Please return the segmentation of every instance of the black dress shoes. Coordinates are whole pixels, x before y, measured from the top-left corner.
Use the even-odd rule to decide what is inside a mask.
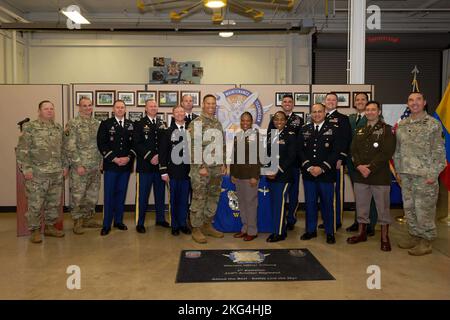
[[[335,236],[333,235],[327,235],[327,240],[325,241],[329,244],[335,244],[336,240],[335,242]]]
[[[309,240],[313,238],[317,237],[317,232],[306,232],[299,238],[302,240]]]
[[[285,240],[286,236],[286,235],[271,234],[266,240],[268,242],[276,242]]]
[[[175,236],[178,236],[180,233],[181,232],[177,229],[172,229],[171,234]]]
[[[347,227],[346,230],[348,232],[354,232],[358,231],[358,223],[356,222],[354,222],[351,226]]]
[[[136,231],[139,233],[146,233],[146,229],[145,226],[141,225],[137,225],[139,226],[136,226]]]
[[[294,230],[295,226],[295,224],[290,224],[288,223],[286,227],[288,228],[286,229],[291,231]]]
[[[188,235],[192,233],[190,227],[189,229],[186,225],[186,227],[181,227],[180,230],[183,234],[187,234]]]
[[[125,224],[121,223],[116,223],[118,224],[114,224],[114,227],[119,229],[120,230],[124,230],[122,231],[128,230],[127,226]]]
[[[161,222],[156,222],[155,226],[156,225],[157,226],[161,226],[165,228],[170,228],[170,226],[168,222],[164,221],[159,221]]]
[[[107,235],[108,233],[109,235],[110,229],[107,229],[103,228],[102,227],[100,235],[103,236]]]

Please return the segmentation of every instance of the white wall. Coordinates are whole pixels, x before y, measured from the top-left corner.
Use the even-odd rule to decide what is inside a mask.
[[[0,30],[0,84],[10,84],[15,83],[19,84],[28,82],[27,80],[26,48],[27,48],[26,44],[25,39],[22,38],[21,33],[16,32],[16,71],[16,80],[17,81],[13,82],[13,67],[12,50],[13,46],[12,37],[12,32]]]
[[[201,81],[204,84],[233,83],[251,83],[255,84],[272,83],[286,83],[286,56],[292,36],[282,35],[254,35],[236,36],[230,39],[223,39],[215,35],[201,36],[171,36],[107,34],[33,33],[29,42],[29,73],[30,83],[78,83],[82,82],[121,83],[145,83],[149,81],[148,70],[155,56],[170,57],[178,61],[195,60],[200,61],[205,72]]]

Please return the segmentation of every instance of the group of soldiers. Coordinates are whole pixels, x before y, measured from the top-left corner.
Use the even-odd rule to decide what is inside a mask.
[[[83,98],[79,101],[79,114],[68,122],[64,129],[54,121],[55,109],[51,101],[42,101],[38,108],[38,119],[24,125],[17,149],[17,160],[24,175],[28,204],[27,218],[33,244],[42,242],[40,231],[41,211],[44,211],[45,236],[64,237],[64,232],[54,227],[60,209],[63,179],[69,177],[71,214],[74,221],[73,233],[84,234],[84,228],[101,228],[101,235],[108,235],[112,226],[120,230],[127,230],[123,217],[128,181],[136,160],[136,232],[145,233],[145,221],[149,196],[153,187],[155,201],[156,225],[171,229],[173,235],[188,234],[198,243],[207,243],[207,236],[222,238],[224,233],[215,230],[212,224],[221,191],[221,177],[227,173],[224,151],[221,161],[210,163],[204,160],[199,163],[188,161],[176,164],[171,157],[175,149],[182,157],[194,152],[185,148],[187,130],[192,139],[210,129],[224,130],[216,117],[216,97],[208,94],[203,98],[202,113],[198,115],[192,113],[192,97],[184,95],[180,106],[173,107],[173,120],[168,126],[157,117],[158,107],[155,100],[146,101],[145,116],[139,121],[133,122],[125,117],[125,102],[116,100],[113,107],[114,116],[100,123],[92,117],[93,108],[91,99]],[[289,167],[270,173],[271,180],[288,172],[281,196],[271,205],[283,211],[275,232],[269,237],[268,242],[285,240],[288,230],[293,230],[296,222],[300,174],[303,176],[306,207],[306,225],[301,240],[309,240],[317,236],[317,228],[325,229],[327,243],[335,243],[335,233],[342,225],[343,169],[345,164],[355,189],[356,211],[354,224],[347,228],[348,232],[358,231],[358,235],[347,239],[348,243],[356,243],[367,240],[367,235],[373,235],[377,214],[381,230],[381,250],[391,251],[388,234],[389,218],[389,194],[390,178],[386,179],[389,161],[393,157],[398,180],[402,187],[405,213],[409,228],[409,237],[400,243],[399,247],[409,249],[410,254],[419,255],[431,252],[431,241],[437,236],[434,221],[438,190],[438,176],[445,166],[444,145],[439,122],[427,114],[425,97],[420,93],[411,93],[407,100],[412,115],[399,123],[396,135],[392,135],[392,128],[382,120],[380,105],[375,101],[369,101],[366,93],[358,94],[355,98],[356,113],[349,116],[337,112],[338,96],[332,92],[327,94],[323,104],[314,104],[311,108],[311,123],[304,124],[303,119],[293,113],[293,96],[282,97],[282,117],[275,115],[267,130],[279,133],[277,144],[293,144],[291,152],[279,156],[280,164],[288,156],[292,161],[285,162]],[[102,172],[104,177],[104,216],[102,225],[95,221],[94,216]],[[170,222],[166,221],[164,212],[166,184],[170,194]],[[319,198],[323,224],[317,226]],[[178,149],[180,141],[184,146]],[[209,146],[203,143],[203,149]]]

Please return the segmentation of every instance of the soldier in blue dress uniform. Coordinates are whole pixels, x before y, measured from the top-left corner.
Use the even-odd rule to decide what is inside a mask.
[[[169,195],[170,206],[169,208],[171,220],[172,235],[177,236],[181,231],[185,234],[192,234],[187,224],[190,182],[189,173],[190,169],[189,158],[189,152],[186,133],[185,110],[180,106],[173,107],[173,120],[170,127],[166,130],[161,132],[159,155],[159,167],[162,180],[166,182],[169,186]]]
[[[331,244],[335,243],[334,212],[333,208],[334,192],[334,183],[336,180],[336,166],[341,148],[338,133],[339,129],[337,125],[331,122],[325,121],[325,106],[322,104],[313,104],[311,111],[312,123],[303,126],[300,132],[298,140],[298,150],[303,178],[306,207],[306,231],[301,237],[302,240],[309,240],[317,236],[318,200],[320,197],[320,207],[327,237],[327,243]]]
[[[269,187],[272,205],[273,231],[271,235],[267,238],[266,242],[275,242],[285,240],[287,234],[285,204],[290,185],[294,181],[292,172],[296,165],[297,155],[296,149],[297,139],[294,132],[288,131],[286,127],[287,117],[283,111],[279,111],[273,116],[273,121],[276,129],[269,131],[267,138],[267,148],[268,154],[272,161],[266,166],[271,168],[267,170],[273,170],[266,173],[269,183]],[[278,165],[274,169],[273,158],[278,159]],[[277,150],[279,154],[275,154]]]
[[[139,121],[135,122],[134,144],[137,155],[137,165],[136,169],[137,173],[136,182],[136,231],[145,234],[146,230],[144,226],[149,197],[152,187],[154,187],[154,199],[156,214],[156,225],[167,228],[171,227],[165,219],[165,184],[161,177],[159,170],[159,143],[158,139],[162,131],[166,128],[165,124],[161,119],[157,117],[158,107],[155,100],[149,99],[146,103],[145,109],[146,115]]]
[[[292,169],[293,180],[289,189],[288,196],[289,201],[287,207],[288,214],[287,215],[287,230],[293,230],[296,222],[296,215],[298,204],[299,186],[300,174],[300,170],[299,166],[294,166]],[[282,103],[282,108],[287,117],[286,129],[284,130],[294,132],[297,137],[301,127],[303,126],[304,122],[302,118],[295,114],[293,112],[294,103],[292,95],[288,94],[283,96]],[[276,129],[272,119],[269,124],[268,132],[273,129]]]
[[[344,191],[344,179],[343,166],[345,163],[348,156],[352,135],[352,131],[348,116],[338,112],[336,108],[338,104],[338,98],[336,93],[331,92],[326,95],[325,101],[326,111],[326,121],[338,126],[337,134],[340,141],[339,157],[336,166],[336,179],[335,192],[336,196],[335,207],[335,213],[336,217],[335,222],[335,228],[338,229],[342,226],[342,219]],[[323,229],[323,224],[318,227]]]
[[[104,185],[104,213],[103,226],[101,231],[101,235],[107,235],[110,231],[114,219],[114,227],[122,230],[127,230],[127,226],[123,222],[123,217],[126,195],[130,173],[133,171],[133,161],[136,155],[133,146],[133,133],[134,129],[133,122],[125,118],[126,109],[125,104],[122,100],[116,100],[113,107],[114,116],[106,120],[101,123],[97,133],[97,145],[103,157]]]

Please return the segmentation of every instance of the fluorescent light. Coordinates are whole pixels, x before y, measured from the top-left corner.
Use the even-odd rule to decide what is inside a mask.
[[[67,17],[75,23],[78,24],[90,24],[90,23],[86,18],[81,15],[79,11],[74,10],[70,10],[71,8],[67,7],[66,10],[64,10],[60,11]]]
[[[221,8],[225,6],[227,1],[225,0],[204,0],[204,4],[206,7],[215,9],[216,8]]]
[[[225,32],[219,32],[219,36],[224,38],[228,38],[233,36],[234,34],[233,32],[229,31]]]

